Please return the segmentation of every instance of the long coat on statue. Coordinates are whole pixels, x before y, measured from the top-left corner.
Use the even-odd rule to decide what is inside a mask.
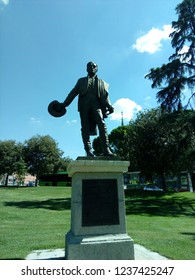
[[[78,80],[75,86],[68,95],[64,102],[65,106],[68,106],[78,94],[79,97],[78,100],[78,110],[82,115],[81,103],[83,99],[83,97],[87,98],[88,88],[89,82],[88,84],[89,77],[87,76],[88,77],[83,77]],[[111,106],[108,93],[108,84],[104,81],[100,79],[96,76],[95,79],[95,87],[99,101],[100,105],[100,109],[102,110],[103,117],[106,118],[106,113],[107,111],[110,107]],[[95,135],[97,134],[96,127],[96,123],[92,116],[91,115],[90,122],[90,135]]]

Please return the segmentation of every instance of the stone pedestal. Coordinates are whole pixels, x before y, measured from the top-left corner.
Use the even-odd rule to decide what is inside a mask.
[[[123,172],[127,171],[129,164],[127,161],[113,160],[102,158],[95,158],[90,160],[89,158],[78,158],[77,160],[70,163],[68,167],[68,172],[72,179],[71,215],[71,229],[66,235],[66,242],[65,255],[67,260],[85,260],[89,259],[93,260],[97,259],[114,260],[120,260],[134,259],[134,249],[133,240],[126,234],[125,213],[124,193],[123,186]]]

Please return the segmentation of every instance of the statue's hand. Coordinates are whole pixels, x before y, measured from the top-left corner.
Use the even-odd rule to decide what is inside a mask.
[[[65,107],[64,103],[60,103],[59,101],[59,103],[55,105],[56,112],[57,111],[59,112],[62,111]]]
[[[109,114],[112,114],[114,112],[114,108],[111,106],[108,108]]]
[[[113,113],[114,112],[114,108],[110,105],[111,106],[107,106],[107,109],[105,113],[104,114],[104,118],[105,118],[109,117],[107,116]]]

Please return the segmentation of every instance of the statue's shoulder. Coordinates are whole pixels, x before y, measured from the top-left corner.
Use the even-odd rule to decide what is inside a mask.
[[[78,79],[78,83],[82,83],[87,81],[87,77],[82,77]]]
[[[108,83],[103,80],[99,78],[98,79],[100,83],[104,88],[107,92],[108,91],[109,85]]]

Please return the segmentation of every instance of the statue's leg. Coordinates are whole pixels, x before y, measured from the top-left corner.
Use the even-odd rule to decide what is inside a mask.
[[[93,151],[92,153],[92,148],[90,140],[89,127],[89,121],[88,117],[87,110],[83,110],[85,111],[80,112],[81,126],[81,133],[84,146],[84,148],[86,152],[87,156],[94,156]]]
[[[106,156],[114,156],[114,155],[111,151],[109,147],[109,141],[108,137],[107,128],[105,122],[103,118],[103,115],[101,109],[97,109],[95,112],[95,118],[98,126],[100,139],[102,144],[103,154]]]

